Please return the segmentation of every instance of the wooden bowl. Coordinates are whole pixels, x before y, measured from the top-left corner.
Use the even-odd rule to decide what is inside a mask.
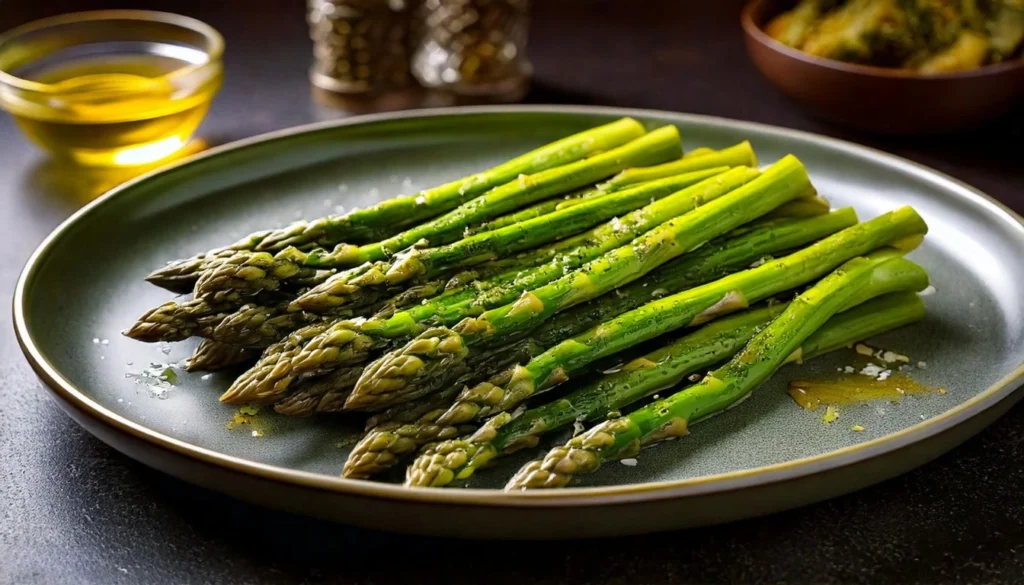
[[[741,20],[748,51],[755,65],[765,77],[787,95],[822,117],[845,125],[874,132],[892,134],[917,134],[950,132],[972,128],[1006,114],[1024,95],[1024,58],[964,72],[935,75],[925,75],[903,70],[851,64],[812,56],[778,42],[764,32],[763,25],[794,3],[777,0],[751,0],[742,11]]]

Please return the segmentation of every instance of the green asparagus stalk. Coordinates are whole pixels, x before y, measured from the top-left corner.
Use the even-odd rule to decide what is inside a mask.
[[[478,469],[500,457],[520,449],[535,446],[541,435],[578,422],[599,420],[645,397],[677,386],[688,376],[733,356],[760,330],[784,310],[788,304],[774,304],[717,320],[667,345],[626,364],[618,371],[581,386],[565,396],[546,404],[527,410],[517,417],[507,412],[496,415],[471,436],[435,444],[426,449],[407,470],[406,485],[417,487],[441,487],[454,481],[468,479]],[[923,304],[914,292],[894,292],[864,303],[833,317],[792,355],[790,361],[805,360],[922,319],[925,313]],[[927,277],[918,266],[916,277],[906,270],[908,277],[922,281],[909,285],[907,289],[927,287]]]
[[[539,200],[583,186],[631,166],[655,164],[677,156],[681,153],[678,132],[674,126],[665,126],[642,136],[624,145],[576,162],[527,175],[495,188],[463,204],[442,216],[375,243],[358,246],[342,243],[329,252],[322,249],[303,252],[291,246],[274,255],[267,253],[240,252],[203,275],[196,284],[196,293],[202,295],[229,289],[250,290],[277,289],[283,281],[306,275],[313,268],[339,268],[382,260],[423,240],[434,246],[460,239],[467,227]]]
[[[542,201],[512,213],[501,216],[474,227],[467,228],[466,235],[470,236],[506,227],[547,215],[557,210],[562,202],[578,198],[583,198],[594,191],[587,189],[571,193],[561,198],[554,198]]]
[[[357,234],[359,240],[370,242],[390,237],[396,230],[429,219],[454,208],[493,188],[507,183],[522,175],[531,175],[560,166],[570,164],[619,147],[644,135],[644,127],[632,118],[624,118],[614,122],[580,132],[538,148],[483,172],[471,175],[413,195],[386,200],[366,209],[353,211],[341,217],[330,217],[315,221],[298,234],[278,237],[270,235],[260,245],[260,250],[281,249],[315,240],[332,244],[340,241],[357,242],[350,234]]]
[[[443,294],[419,305],[410,306],[386,319],[346,320],[336,322],[323,334],[311,340],[301,352],[291,354],[292,364],[284,364],[274,357],[271,375],[246,378],[257,385],[247,389],[239,385],[221,399],[230,402],[248,402],[262,395],[267,401],[275,397],[269,388],[277,385],[278,380],[313,371],[323,371],[365,361],[371,352],[388,346],[393,339],[402,341],[423,331],[434,318],[446,324],[455,324],[461,317],[483,311],[472,300],[479,292],[474,288]],[[613,221],[591,231],[591,238],[580,247],[572,250],[569,255],[587,259],[629,241],[635,235],[719,197],[756,177],[759,172],[746,168],[736,168],[706,180],[624,216],[620,221]],[[544,265],[552,279],[563,274],[567,263]],[[507,279],[517,279],[521,271],[513,270],[507,275],[501,275],[491,280],[498,286]],[[322,299],[322,305],[331,306],[331,301]],[[322,293],[328,296],[341,290]],[[521,272],[533,272],[534,267]]]
[[[678,191],[726,171],[727,167],[714,167],[709,169],[687,173],[643,184],[592,200],[577,206],[518,224],[468,237],[448,245],[432,248],[412,248],[395,256],[392,260],[375,263],[374,267],[355,278],[348,280],[346,296],[342,297],[340,307],[358,307],[404,290],[409,282],[436,278],[457,268],[468,267],[563,238],[610,219],[635,210]]]
[[[681,327],[699,325],[719,316],[814,280],[847,260],[886,245],[910,249],[928,228],[912,208],[903,208],[839,232],[788,256],[652,302],[599,324],[578,335],[562,339],[523,366],[517,366],[463,391],[446,413],[394,429],[371,432],[354,448],[346,469],[357,476],[366,476],[368,469],[379,469],[378,461],[396,462],[405,453],[383,452],[394,445],[411,449],[415,440],[430,442],[447,429],[483,419],[497,413],[509,411],[536,392],[563,381],[595,361]],[[437,345],[447,340],[435,335]],[[359,461],[362,468],[353,467],[352,461]],[[392,441],[390,437],[402,437],[402,441]]]
[[[247,296],[234,291],[225,291],[208,297],[195,299],[179,303],[174,301],[164,303],[146,312],[128,329],[121,333],[127,336],[144,342],[171,341],[180,341],[195,335],[207,336],[220,322],[237,309],[251,300],[258,300],[264,302],[273,302],[279,299],[281,295],[271,295]]]
[[[756,155],[752,147],[747,140],[733,146],[711,153],[698,156],[685,156],[677,160],[657,165],[651,166],[629,168],[621,172],[607,181],[601,184],[600,189],[606,192],[610,192],[626,185],[632,185],[705,168],[709,165],[718,166],[743,166],[756,167],[758,163]]]
[[[784,203],[813,191],[805,168],[794,156],[787,156],[749,183],[686,214],[671,220],[638,238],[630,244],[616,249],[572,272],[541,287],[525,292],[519,300],[485,312],[479,317],[463,319],[455,328],[444,333],[444,339],[430,345],[430,351],[422,354],[417,351],[426,347],[418,337],[405,347],[386,354],[368,368],[347,401],[351,408],[377,408],[419,397],[403,391],[407,387],[415,388],[418,380],[433,376],[456,360],[464,359],[472,348],[532,329],[558,312],[592,299],[641,277],[660,265],[714,238],[753,220]]]
[[[590,259],[627,242],[656,226],[744,184],[758,175],[758,171],[748,168],[737,168],[708,179],[595,228],[587,232],[517,257],[496,277],[488,280],[479,290],[501,289],[502,294],[492,294],[491,304],[498,306],[516,298],[528,286],[548,282]],[[375,323],[365,328],[379,330],[381,335],[395,337],[413,333],[402,327],[412,319],[413,324],[431,318],[444,306],[458,307],[448,311],[448,318],[453,323],[468,314],[460,311],[477,309],[485,304],[473,302],[477,294],[470,289],[462,293],[453,293],[414,310],[415,314],[399,316],[387,325],[399,325],[399,331],[388,326],[377,329]],[[297,299],[295,304],[303,309],[315,312],[331,309],[343,303],[350,291],[349,283],[353,278],[336,276]],[[676,179],[668,178],[669,184]]]
[[[173,261],[149,274],[146,278],[149,283],[179,294],[183,294],[191,292],[202,273],[214,267],[223,261],[234,256],[237,252],[255,249],[258,244],[269,232],[265,231],[255,233],[236,243],[226,247],[214,250],[191,257]]]
[[[906,250],[916,247],[927,230],[926,224],[912,208],[905,207],[844,230],[790,255],[726,277],[714,282],[663,298],[621,315],[581,334],[562,341],[528,363],[464,391],[457,401],[440,421],[447,424],[461,424],[465,421],[512,409],[531,395],[564,381],[574,372],[599,359],[679,328],[698,325],[818,278],[843,262],[886,245]]]
[[[324,217],[312,222],[300,222],[279,230],[257,232],[228,247],[174,262],[153,272],[146,280],[178,293],[190,292],[202,272],[213,268],[219,259],[223,259],[241,251],[278,252],[290,247],[300,248],[328,246],[343,241],[351,243],[368,243],[389,237],[408,226],[445,212],[494,187],[507,183],[522,174],[532,174],[561,165],[568,164],[622,145],[643,135],[645,131],[641,124],[629,117],[573,135],[534,150],[488,170],[423,191],[415,195],[388,200],[362,210],[355,210],[347,214]]]
[[[898,252],[882,250],[850,261],[796,298],[783,313],[752,339],[743,350],[723,366],[705,376],[700,382],[622,417],[607,421],[572,439],[564,446],[553,449],[541,460],[532,462],[523,467],[506,486],[508,490],[564,487],[577,474],[594,472],[605,460],[635,455],[643,445],[670,438],[685,436],[691,424],[723,410],[743,399],[766,380],[800,349],[801,345],[835,314],[845,308],[871,278],[874,271],[888,262],[899,260]]]
[[[252,349],[225,344],[208,339],[204,339],[197,347],[192,356],[186,360],[184,369],[188,372],[207,371],[216,371],[232,366],[255,361],[259,355],[259,351]]]
[[[341,412],[344,408],[344,403],[362,371],[362,366],[353,366],[336,370],[324,376],[310,378],[293,385],[288,389],[287,395],[275,404],[275,411],[290,416],[307,416],[314,413]],[[467,381],[474,367],[497,371],[517,362],[526,360],[540,352],[540,348],[530,340],[526,339],[494,351],[479,354],[469,363],[462,363],[461,377]],[[422,415],[432,411],[443,413],[448,404],[442,403],[432,403],[423,410],[409,409],[400,415],[395,411],[377,416],[375,421],[416,420]],[[419,416],[410,419],[414,412],[420,412]],[[448,403],[454,398],[455,394],[449,394]],[[456,382],[461,381],[457,376]]]
[[[825,216],[803,219],[764,221],[759,225],[740,228],[727,236],[712,242],[663,265],[643,278],[612,292],[558,314],[530,333],[530,337],[538,346],[546,349],[563,340],[575,336],[600,323],[641,306],[655,299],[715,280],[776,253],[800,247],[856,224],[856,214],[850,207]],[[461,367],[448,367],[431,378],[420,379],[403,390],[418,395],[427,395],[451,384],[455,378],[463,375]],[[476,377],[471,383],[483,381],[497,372],[473,366]]]
[[[336,370],[325,376],[316,378],[304,384],[302,388],[292,392],[274,404],[275,411],[286,416],[299,417],[309,416],[317,412],[337,412],[343,404],[345,398],[357,380],[362,368],[358,367],[350,367]]]
[[[595,186],[568,195],[563,198],[554,198],[526,208],[520,211],[500,217],[469,230],[469,235],[494,230],[546,215],[558,210],[585,203],[590,198],[612,193],[648,181],[720,166],[732,167],[739,166],[755,167],[758,162],[748,141],[719,151],[704,148],[685,153],[682,160],[651,168],[645,174],[645,179],[640,181],[631,168],[623,171],[611,179]]]
[[[276,305],[251,304],[243,306],[223,319],[205,336],[214,341],[249,348],[265,348],[280,340],[291,332],[309,324],[324,321],[328,317],[299,311],[288,311],[289,300]],[[336,313],[335,318],[352,318],[352,311]]]
[[[688,290],[688,286],[702,282],[701,273],[713,279],[714,264],[707,259],[725,262],[743,246],[710,250],[706,255],[693,255],[689,261],[663,274],[679,275],[675,281],[669,276],[662,283],[685,291],[627,312],[629,305],[643,304],[635,300],[637,283],[624,288],[622,297],[607,297],[590,306],[577,307],[565,314],[569,318],[549,321],[533,334],[533,340],[546,350],[521,367],[517,366],[463,390],[448,410],[442,414],[431,412],[428,417],[394,428],[374,430],[354,447],[345,471],[361,478],[380,471],[386,466],[396,464],[407,452],[394,452],[393,448],[411,449],[435,440],[441,435],[452,435],[452,429],[513,408],[535,392],[533,387],[512,386],[516,378],[556,350],[580,344],[593,334],[611,344],[615,336],[630,333],[620,320],[634,318],[633,330],[647,322],[650,332],[635,341],[620,344],[575,367],[567,366],[558,371],[558,377],[547,379],[552,384],[567,379],[600,357],[611,355],[672,330],[664,325],[674,318],[695,321],[713,316],[704,312],[706,307],[714,307],[713,311],[724,311],[727,307],[701,301],[709,297],[722,299],[735,290],[745,295],[759,279],[775,283],[777,287],[759,291],[754,302],[812,280],[863,250],[902,240],[906,235],[923,229],[923,223],[912,211],[896,221],[897,227],[885,225],[892,219],[884,217],[845,230],[788,257]],[[924,272],[897,263],[890,272],[903,269],[901,278],[888,278],[880,283],[920,284]],[[821,265],[808,266],[805,259],[816,254],[823,256]],[[664,311],[645,311],[661,302]],[[438,334],[434,340],[437,345],[447,340]],[[877,288],[873,295],[888,292]],[[800,276],[801,271],[808,269],[813,272]],[[848,246],[854,251],[843,255]],[[437,388],[425,382],[426,389]],[[371,373],[372,365],[363,375]]]
[[[309,340],[327,329],[330,323],[322,322],[305,326],[293,332],[281,341],[270,346],[261,355],[258,363],[240,376],[224,394],[219,400],[229,403],[247,402],[249,400],[235,400],[234,397],[240,393],[240,389],[248,390],[253,387],[258,387],[271,394],[275,397],[279,396],[292,380],[293,376],[288,373],[279,374],[280,364],[287,364],[292,356],[306,344]],[[251,401],[257,401],[260,397],[256,394]],[[273,382],[264,383],[269,377]]]

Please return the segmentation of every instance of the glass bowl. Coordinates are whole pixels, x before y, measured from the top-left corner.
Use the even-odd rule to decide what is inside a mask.
[[[0,107],[10,112],[27,137],[54,155],[91,166],[130,166],[149,163],[167,157],[185,145],[207,113],[211,100],[222,85],[224,40],[215,29],[195,19],[168,13],[127,10],[112,10],[68,14],[33,22],[0,34]]]

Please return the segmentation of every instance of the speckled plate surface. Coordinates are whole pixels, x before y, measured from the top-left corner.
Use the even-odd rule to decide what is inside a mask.
[[[822,500],[891,477],[943,453],[990,423],[1016,400],[1024,372],[1024,227],[1022,219],[972,188],[921,166],[860,146],[785,129],[712,118],[660,112],[568,107],[497,107],[372,116],[284,131],[218,148],[125,185],[80,211],[54,232],[33,255],[20,280],[14,302],[16,328],[27,357],[68,413],[91,432],[130,456],[189,481],[270,506],[382,529],[477,537],[550,538],[634,533],[725,521]],[[929,270],[937,293],[926,297],[927,320],[873,341],[929,364],[915,379],[949,389],[947,393],[843,408],[838,423],[823,425],[820,414],[799,409],[784,392],[791,377],[828,376],[854,361],[853,352],[838,352],[801,366],[789,365],[738,408],[695,427],[688,438],[642,452],[637,466],[609,465],[571,490],[509,495],[497,490],[532,450],[476,475],[468,489],[409,490],[396,485],[337,478],[359,422],[345,417],[293,420],[263,412],[234,425],[238,409],[216,402],[230,376],[181,375],[171,388],[153,387],[144,371],[187,358],[195,344],[147,345],[121,337],[118,332],[149,307],[168,299],[170,293],[146,284],[142,277],[165,261],[224,244],[251,231],[370,202],[458,177],[559,137],[628,114],[653,126],[671,123],[679,126],[686,147],[721,147],[749,138],[764,164],[792,152],[805,162],[819,191],[837,207],[853,205],[864,219],[903,204],[915,205],[932,229],[924,245],[910,256]]]

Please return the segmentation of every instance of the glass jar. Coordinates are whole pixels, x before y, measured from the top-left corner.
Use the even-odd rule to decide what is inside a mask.
[[[404,91],[414,85],[409,70],[409,39],[412,14],[411,0],[308,0],[308,21],[314,46],[314,64],[310,73],[311,83],[322,92],[317,97],[325,98],[326,92],[337,97],[355,97],[370,101],[384,99],[387,94]]]
[[[412,73],[423,86],[461,96],[490,99],[496,101],[515,101],[522,98],[526,91],[532,68],[525,55],[528,27],[528,0],[424,0],[421,8],[416,43],[412,58]]]

